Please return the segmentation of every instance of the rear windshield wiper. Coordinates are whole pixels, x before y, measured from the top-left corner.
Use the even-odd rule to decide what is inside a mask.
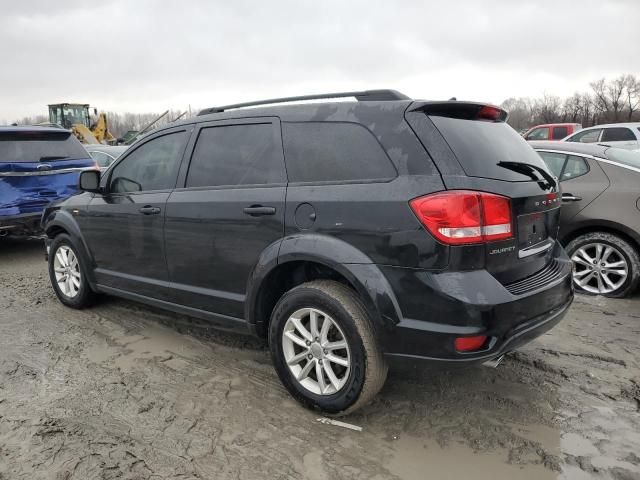
[[[500,161],[497,165],[526,175],[536,181],[541,180],[532,173],[535,172],[542,176],[545,181],[554,189],[557,185],[556,179],[543,168],[529,163],[505,161]]]

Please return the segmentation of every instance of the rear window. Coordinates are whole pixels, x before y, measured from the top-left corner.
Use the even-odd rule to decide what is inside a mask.
[[[540,157],[522,137],[506,123],[466,120],[435,116],[429,116],[448,143],[467,175],[477,177],[482,177],[510,181],[531,181],[531,176],[498,165],[499,162],[509,162],[524,163],[547,169],[545,164]]]
[[[380,180],[387,180],[395,177],[397,173],[386,153],[371,132],[359,124],[339,122],[307,122],[303,123],[283,123],[282,127],[288,178],[292,182],[338,182]]]
[[[559,126],[561,127],[554,127],[553,130],[552,139],[554,140],[558,140],[563,138],[567,136],[568,134],[568,127],[564,126]]]
[[[620,148],[608,148],[605,153],[608,159],[629,166],[640,169],[640,152],[622,149]]]
[[[14,163],[35,162],[52,162],[60,160],[81,159],[89,158],[89,155],[77,139],[70,132],[63,131],[59,132],[0,132],[0,162]]]

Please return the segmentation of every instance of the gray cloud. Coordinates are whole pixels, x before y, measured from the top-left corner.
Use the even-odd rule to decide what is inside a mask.
[[[441,98],[448,95],[498,102],[511,95],[568,94],[574,89],[586,89],[588,81],[604,76],[640,72],[637,25],[640,3],[636,0],[582,0],[488,1],[466,0],[398,2],[321,2],[286,0],[274,3],[244,0],[230,2],[188,1],[177,2],[104,0],[95,6],[88,1],[41,1],[4,4],[0,21],[0,58],[2,86],[0,117],[9,120],[25,115],[45,113],[45,104],[63,100],[88,102],[101,108],[134,111],[207,105],[269,96],[341,89],[395,87],[421,98]]]

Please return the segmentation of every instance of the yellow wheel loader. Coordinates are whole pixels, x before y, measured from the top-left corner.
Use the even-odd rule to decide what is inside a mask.
[[[89,111],[89,104],[83,104],[61,103],[61,104],[49,104],[49,122],[71,130],[82,143],[89,144],[106,144],[115,143],[116,139],[110,132],[108,128],[107,118],[105,113],[98,114],[97,109],[94,108],[94,114],[97,118],[95,123],[92,123]]]

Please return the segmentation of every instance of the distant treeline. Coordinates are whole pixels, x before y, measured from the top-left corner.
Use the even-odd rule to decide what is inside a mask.
[[[140,130],[164,112],[152,113],[136,113],[126,112],[122,113],[112,112],[106,112],[108,125],[109,129],[116,138],[123,136],[128,130]],[[18,125],[29,125],[48,122],[48,117],[45,115],[36,115],[38,116],[26,117],[15,121]],[[155,124],[155,127],[166,125],[186,111],[170,110],[169,113]],[[183,119],[191,115],[187,111],[185,116],[181,117]],[[197,114],[197,110],[192,112],[192,115]]]
[[[626,74],[611,80],[601,79],[590,83],[590,91],[575,94],[566,98],[546,94],[540,98],[534,98],[524,97],[507,99],[500,105],[510,113],[508,123],[517,130],[524,129],[537,124],[562,122],[579,123],[584,127],[607,123],[640,121],[640,77],[630,74]]]

